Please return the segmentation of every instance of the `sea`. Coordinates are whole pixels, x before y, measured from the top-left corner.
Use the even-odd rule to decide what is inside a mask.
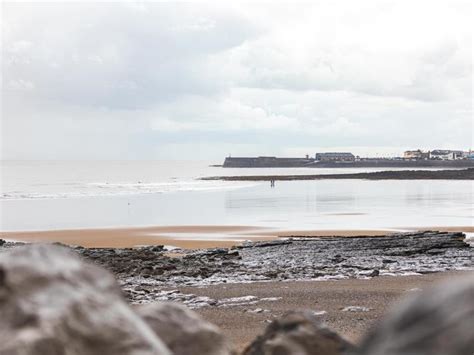
[[[274,188],[267,182],[199,180],[203,177],[230,175],[277,175],[353,173],[396,169],[366,168],[362,169],[268,168],[225,168],[213,166],[214,161],[1,161],[0,232],[120,227],[202,225],[236,225],[262,227],[286,230],[330,230],[405,229],[440,226],[474,226],[474,185],[472,181],[419,180],[394,181],[342,180],[276,181]]]

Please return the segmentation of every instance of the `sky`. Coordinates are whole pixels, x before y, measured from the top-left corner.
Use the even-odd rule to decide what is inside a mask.
[[[320,151],[349,151],[364,156],[401,155],[405,149],[473,148],[472,45],[473,8],[471,0],[421,1],[364,1],[337,0],[286,3],[276,2],[102,2],[2,3],[1,159],[192,159],[220,161],[226,156],[250,156],[257,155],[302,156]]]

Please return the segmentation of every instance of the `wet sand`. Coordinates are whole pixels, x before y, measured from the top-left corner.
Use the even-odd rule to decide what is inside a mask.
[[[8,232],[0,233],[0,238],[28,242],[60,242],[65,244],[94,248],[108,247],[113,248],[124,248],[145,245],[169,245],[189,249],[220,247],[229,247],[240,243],[247,239],[260,240],[275,239],[270,236],[261,236],[257,239],[234,234],[248,232],[257,233],[260,228],[244,226],[167,226],[165,227],[121,228],[87,229],[42,231]]]
[[[301,281],[219,285],[202,288],[193,287],[179,288],[180,291],[219,299],[252,295],[259,298],[276,297],[283,297],[275,301],[261,301],[253,305],[235,306],[222,308],[214,307],[201,308],[196,311],[207,320],[218,325],[231,340],[237,349],[243,349],[247,343],[263,332],[269,321],[292,310],[307,309],[318,312],[326,311],[320,318],[327,326],[352,342],[359,342],[367,331],[399,300],[427,288],[438,282],[460,276],[469,277],[474,277],[474,272],[448,272],[423,275],[396,277],[385,276],[366,280],[354,279],[335,281]],[[342,308],[347,306],[358,306],[370,308],[368,312],[343,312]],[[247,312],[259,308],[269,312],[255,313]]]
[[[302,236],[310,237],[339,236],[375,236],[388,235],[393,232],[407,230],[423,230],[456,231],[474,233],[474,226],[444,227],[429,227],[377,230],[276,230],[268,228],[249,226],[224,226],[214,225],[202,226],[197,225],[193,226],[163,226],[128,228],[109,228],[40,231],[0,232],[0,238],[4,239],[28,242],[55,242],[86,247],[106,247],[119,248],[134,247],[144,245],[169,245],[187,249],[193,249],[217,247],[228,247],[240,244],[246,240],[256,241],[277,239],[279,237]]]

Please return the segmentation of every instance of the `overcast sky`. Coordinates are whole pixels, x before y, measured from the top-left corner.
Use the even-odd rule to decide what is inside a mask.
[[[2,5],[2,157],[9,159],[210,159],[219,162],[226,155],[270,155],[295,156],[333,150],[351,151],[364,155],[400,154],[406,148],[473,148],[472,75],[472,1],[367,1],[357,0],[283,4],[268,3],[222,5],[223,2],[183,4],[159,3],[55,3],[43,4],[11,3]]]

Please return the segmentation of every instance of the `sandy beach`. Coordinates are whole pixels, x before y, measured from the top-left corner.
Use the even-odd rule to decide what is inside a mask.
[[[274,320],[293,310],[309,310],[314,312],[328,327],[355,344],[359,343],[371,328],[375,326],[400,299],[415,295],[438,282],[459,277],[474,277],[474,271],[452,271],[457,269],[472,270],[469,252],[460,247],[461,239],[423,233],[414,244],[405,238],[402,248],[390,241],[390,234],[383,238],[370,238],[387,232],[376,230],[277,231],[273,236],[270,230],[248,226],[168,226],[126,229],[103,229],[2,233],[1,238],[40,242],[60,241],[65,244],[106,247],[123,247],[150,244],[180,245],[184,248],[201,248],[236,244],[252,235],[255,240],[275,240],[280,235],[308,235],[329,237],[325,240],[315,239],[273,241],[257,248],[246,246],[230,250],[205,250],[182,253],[177,257],[154,247],[124,250],[119,253],[110,249],[94,249],[74,248],[83,257],[112,271],[120,281],[123,292],[132,304],[162,301],[182,302],[195,310],[205,319],[218,326],[230,340],[237,351],[241,351]],[[472,232],[474,228],[465,226],[426,228],[431,229]],[[350,247],[333,244],[337,238],[328,238],[335,235],[346,237],[339,241]],[[330,275],[341,276],[333,278],[319,278]],[[270,257],[277,260],[265,265]],[[312,274],[307,273],[310,268],[315,268]],[[350,238],[364,235],[368,238]],[[324,247],[313,243],[324,243]]]
[[[318,312],[327,312],[320,315],[322,321],[330,328],[337,331],[340,335],[353,342],[358,343],[365,333],[399,301],[439,282],[456,277],[474,276],[473,272],[448,272],[423,275],[398,277],[381,277],[364,280],[353,279],[336,281],[310,281],[274,282],[209,286],[205,288],[188,287],[179,289],[184,293],[192,293],[202,296],[207,296],[217,299],[246,296],[251,295],[260,298],[279,298],[274,301],[262,301],[255,305],[236,306],[223,308],[209,307],[196,310],[207,320],[218,325],[233,342],[234,346],[240,350],[258,334],[262,333],[270,320],[279,317],[291,310],[306,309]],[[348,306],[366,307],[369,311],[357,312],[345,312],[341,310]],[[259,308],[264,310],[258,314],[254,311]]]
[[[228,247],[240,244],[246,240],[259,241],[276,239],[280,237],[300,236],[311,237],[340,236],[380,236],[403,230],[390,229],[364,230],[278,230],[267,228],[251,226],[196,225],[194,226],[158,226],[130,228],[113,228],[81,229],[38,231],[0,232],[0,238],[10,240],[29,242],[55,242],[86,247],[103,248],[107,247],[124,248],[146,245],[168,245],[186,249],[193,249],[219,247]],[[447,227],[439,226],[416,227],[405,228],[404,231],[425,230],[436,230],[441,231],[474,233],[474,226]]]

